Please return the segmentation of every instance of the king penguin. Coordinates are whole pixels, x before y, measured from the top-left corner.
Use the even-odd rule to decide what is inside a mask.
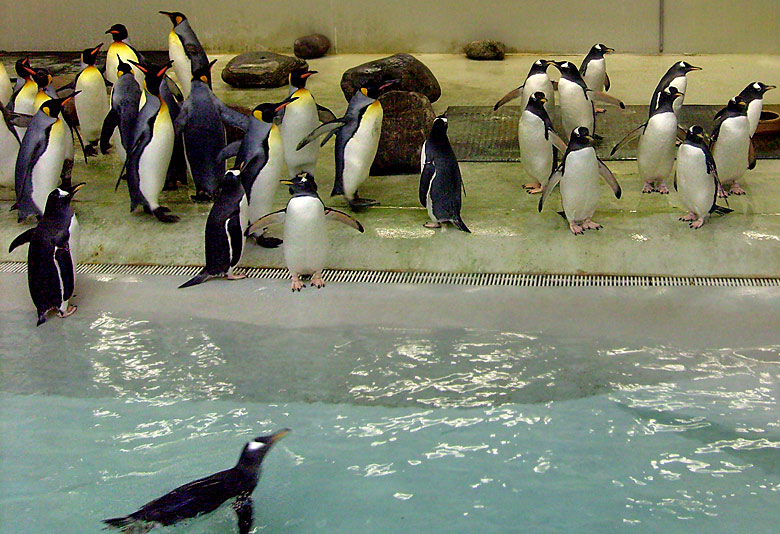
[[[363,227],[357,220],[342,212],[324,206],[317,193],[317,186],[312,175],[302,172],[292,180],[284,180],[280,182],[289,186],[292,197],[289,201],[286,208],[267,215],[252,224],[247,231],[248,235],[259,231],[271,225],[284,222],[284,252],[285,260],[291,279],[291,288],[293,292],[301,290],[304,286],[301,276],[311,275],[311,285],[321,289],[325,284],[321,274],[326,262],[329,245],[327,230],[325,224],[327,219],[336,220],[363,233]]]
[[[602,44],[595,44],[590,50],[583,60],[579,68],[579,72],[589,88],[593,91],[609,91],[611,84],[609,77],[606,71],[606,62],[605,55],[614,52],[614,49]],[[596,112],[599,113],[605,111],[597,107]]]
[[[117,78],[111,89],[111,107],[105,117],[101,131],[100,148],[103,155],[108,152],[114,132],[118,126],[120,143],[115,147],[122,162],[126,160],[127,153],[132,147],[133,137],[140,106],[142,90],[135,80],[132,65],[119,58]]]
[[[4,65],[0,61],[0,101],[4,106],[8,104],[13,94],[13,87],[10,78],[6,69]]]
[[[0,111],[2,114],[2,120],[0,123],[0,186],[7,187],[14,187],[15,181],[15,166],[20,147],[20,141],[16,129],[18,127],[26,127],[29,123],[32,117],[28,115],[24,115],[11,111],[4,105],[0,102]]]
[[[652,114],[659,105],[662,91],[670,86],[674,86],[680,94],[684,95],[687,88],[687,73],[694,71],[701,70],[701,68],[690,64],[685,61],[680,61],[673,64],[667,71],[655,88],[650,104],[650,113]],[[678,117],[684,101],[684,96],[675,101],[673,105],[674,112]]]
[[[554,187],[560,182],[562,203],[565,217],[573,234],[578,235],[589,229],[599,230],[602,226],[592,220],[598,201],[600,189],[599,176],[602,176],[611,188],[618,199],[621,195],[621,189],[615,177],[597,156],[593,145],[595,140],[585,127],[578,127],[571,132],[569,144],[559,167],[553,172],[545,186],[538,208],[541,213],[545,202]]]
[[[290,429],[284,429],[270,435],[260,436],[247,443],[244,447],[237,463],[234,467],[178,487],[165,495],[146,504],[135,512],[127,516],[103,520],[108,526],[119,529],[123,532],[146,532],[156,526],[168,526],[215,511],[222,505],[229,501],[237,516],[239,534],[249,534],[253,523],[253,503],[252,494],[258,483],[261,473],[261,465],[272,446],[289,433]]]
[[[80,127],[82,137],[86,142],[86,150],[88,155],[97,155],[97,148],[100,138],[102,125],[109,109],[109,103],[106,90],[105,78],[95,65],[96,58],[103,44],[99,44],[98,46],[84,50],[81,54],[82,68],[74,82],[74,88],[81,93],[74,100],[75,107]]]
[[[750,125],[750,136],[753,137],[758,126],[763,106],[763,96],[768,91],[777,87],[773,85],[768,85],[761,82],[752,82],[741,91],[738,96],[747,103],[747,114]]]
[[[49,312],[56,311],[60,317],[67,317],[76,311],[76,307],[68,303],[73,294],[75,283],[76,250],[78,246],[78,223],[74,212],[70,204],[73,196],[85,184],[79,184],[69,190],[55,188],[48,195],[43,215],[37,226],[29,229],[13,240],[8,252],[29,241],[28,258],[28,287],[38,315],[37,326],[44,323]]]
[[[448,119],[441,115],[435,119],[428,137],[421,148],[421,174],[419,190],[419,199],[423,207],[426,207],[431,222],[424,224],[428,228],[440,228],[443,223],[450,223],[463,232],[471,233],[461,218],[461,190],[463,186],[463,182],[458,162],[450,144],[447,134]]]
[[[566,151],[566,145],[555,132],[550,118],[545,107],[546,97],[544,93],[540,91],[532,95],[520,117],[518,125],[518,136],[521,159],[521,163],[525,171],[534,181],[523,185],[529,194],[541,193],[543,189],[542,184],[556,167],[556,161],[557,151]]]
[[[555,103],[555,95],[552,83],[547,73],[547,68],[552,62],[542,59],[538,59],[533,63],[525,80],[524,84],[513,90],[499,100],[494,106],[494,111],[509,102],[521,96],[523,97],[520,105],[524,110],[530,98],[536,93],[541,92],[545,95],[546,102],[544,106],[548,115],[552,115]]]
[[[9,109],[17,113],[29,115],[34,115],[36,111],[35,104],[35,99],[38,92],[38,84],[32,79],[36,72],[30,65],[29,58],[24,58],[17,61],[15,65],[17,76],[17,86],[9,104]],[[17,127],[17,133],[20,140],[24,137],[27,128]]]
[[[113,42],[109,46],[106,57],[105,75],[107,80],[112,84],[117,83],[120,60],[128,64],[132,61],[138,63],[144,61],[142,55],[134,48],[129,43],[129,37],[127,28],[122,24],[115,24],[104,33],[112,35]],[[144,73],[135,67],[131,67],[136,81],[139,87],[143,87],[144,79]]]
[[[174,12],[160,11],[159,13],[168,16],[173,26],[168,38],[170,59],[173,63],[177,78],[185,98],[189,96],[191,88],[190,82],[195,71],[201,71],[209,65],[207,56],[198,38],[184,14],[180,12]],[[211,85],[210,69],[206,83],[210,89]]]
[[[205,233],[205,244],[206,266],[199,274],[183,284],[178,288],[185,288],[200,284],[211,278],[224,277],[230,280],[244,279],[246,275],[237,275],[233,273],[233,269],[240,261],[243,251],[245,239],[244,234],[248,226],[247,199],[241,182],[239,170],[228,170],[220,181],[216,190],[214,200],[206,222]]]
[[[747,104],[738,96],[729,101],[728,105],[715,115],[716,125],[711,138],[711,150],[717,168],[718,176],[722,186],[719,195],[725,197],[731,194],[742,195],[746,193],[738,183],[748,169],[754,168],[755,160],[750,158],[750,125],[747,115]]]

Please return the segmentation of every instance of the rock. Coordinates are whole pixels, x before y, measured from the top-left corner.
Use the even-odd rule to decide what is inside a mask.
[[[247,52],[234,57],[225,67],[222,72],[222,79],[231,86],[241,88],[266,88],[279,87],[287,85],[289,73],[293,70],[299,68],[307,68],[308,64],[302,59],[269,52]]]
[[[384,114],[379,147],[370,174],[377,175],[420,173],[420,152],[436,116],[429,100],[425,95],[416,92],[398,91],[391,91],[380,96],[379,100],[383,107]]]
[[[312,34],[297,39],[294,43],[294,53],[296,57],[304,59],[313,59],[322,57],[327,53],[330,47],[330,42],[328,38],[321,34]]]
[[[398,54],[360,65],[347,70],[342,76],[341,87],[345,97],[348,101],[359,88],[361,84],[371,80],[380,81],[388,81],[396,78],[402,82],[394,87],[397,91],[412,91],[423,94],[427,97],[430,102],[435,102],[441,95],[441,87],[432,72],[421,62],[409,54]]]
[[[502,43],[498,41],[488,40],[483,40],[479,41],[474,41],[466,45],[464,49],[467,58],[477,60],[503,60],[506,52],[506,46]]]

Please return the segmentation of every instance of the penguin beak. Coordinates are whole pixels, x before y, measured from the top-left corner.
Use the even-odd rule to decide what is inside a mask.
[[[587,135],[583,137],[590,142],[593,143],[595,142],[595,138],[591,135]]]
[[[379,90],[380,92],[391,86],[398,84],[402,80],[396,79],[387,82],[380,86]]]
[[[293,181],[288,179],[283,179],[285,180],[280,180],[280,183],[284,185],[290,186],[293,185]]]
[[[277,113],[294,101],[298,99],[298,97],[291,97],[293,98],[289,98],[281,103],[278,107],[275,108],[274,112]]]
[[[309,71],[300,75],[301,79],[306,79],[311,76],[318,73],[318,71]]]
[[[611,53],[615,52],[615,49],[610,47],[604,47],[604,52],[607,53]]]
[[[97,55],[98,51],[99,52],[103,45],[103,43],[101,43],[91,51],[91,55]]]
[[[80,91],[75,91],[70,95],[66,97],[61,100],[61,105],[63,106],[69,101],[82,92],[82,91],[78,90]]]
[[[702,70],[702,68],[697,66],[689,65],[688,70],[689,71],[695,71]]]
[[[35,70],[34,70],[27,65],[25,64],[26,65],[22,65],[23,69],[31,76],[33,76],[36,74]]]
[[[72,198],[72,196],[86,185],[86,183],[82,182],[72,187],[70,191],[70,195]]]
[[[774,89],[777,87],[774,85],[766,85],[765,87],[765,91],[768,91],[772,89]]]
[[[548,101],[546,98],[542,98],[538,100],[540,102],[544,104],[545,103]]]
[[[292,430],[285,428],[273,434],[270,438],[270,444],[274,444],[289,434]]]
[[[117,30],[110,29],[105,32],[106,34],[110,34],[115,35],[119,33]]]

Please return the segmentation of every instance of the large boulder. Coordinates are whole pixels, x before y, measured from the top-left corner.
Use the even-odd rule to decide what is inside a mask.
[[[363,64],[347,70],[342,76],[341,87],[346,99],[349,101],[362,84],[371,81],[381,82],[395,79],[400,80],[400,84],[394,86],[394,90],[405,91],[413,91],[425,95],[430,102],[435,102],[441,95],[441,87],[432,72],[421,62],[409,54],[402,53]]]
[[[330,47],[330,42],[328,38],[321,34],[312,34],[296,39],[293,49],[296,57],[304,59],[315,59],[324,56],[328,51]]]
[[[506,46],[500,42],[492,40],[482,40],[480,41],[474,41],[466,45],[464,49],[467,58],[477,60],[503,60],[506,53]]]
[[[222,72],[222,79],[231,86],[239,88],[271,88],[285,86],[288,82],[288,77],[291,71],[300,68],[308,68],[308,64],[302,59],[269,52],[247,52],[234,57],[225,67]]]
[[[429,100],[425,95],[416,92],[398,91],[391,91],[380,96],[379,100],[382,105],[384,114],[380,141],[377,153],[371,169],[371,174],[378,175],[416,173],[420,172],[420,154],[422,146],[426,139],[436,116]]]

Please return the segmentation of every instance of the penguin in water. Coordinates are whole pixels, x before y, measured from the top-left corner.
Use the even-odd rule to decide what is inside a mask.
[[[201,72],[209,66],[208,58],[202,46],[185,15],[180,12],[174,12],[160,11],[159,13],[167,16],[174,26],[169,34],[169,56],[174,65],[176,76],[185,98],[189,96],[191,89],[190,81],[196,71]],[[208,69],[206,85],[211,88],[211,73]]]
[[[283,142],[279,127],[273,122],[286,107],[297,101],[298,97],[292,96],[279,103],[266,103],[259,105],[253,110],[248,129],[242,141],[232,143],[221,152],[218,158],[221,162],[234,155],[236,156],[234,167],[241,169],[240,175],[242,184],[247,195],[249,220],[255,221],[270,213],[275,195],[282,173],[284,162]],[[275,248],[282,244],[281,240],[265,235],[265,228],[261,233],[255,237],[257,244],[266,248]]]
[[[0,61],[0,103],[4,105],[8,104],[13,94],[13,87],[10,78],[6,69],[4,65]]]
[[[69,190],[57,188],[49,193],[43,215],[37,226],[29,229],[15,238],[9,248],[9,253],[24,243],[30,243],[28,251],[28,287],[38,315],[37,327],[44,323],[49,312],[56,311],[60,317],[66,317],[76,312],[76,306],[69,304],[69,300],[73,294],[75,283],[76,250],[78,246],[78,223],[74,212],[70,204],[74,194],[85,184],[81,183]]]
[[[694,71],[701,70],[700,67],[694,66],[685,61],[679,61],[671,66],[656,86],[650,104],[650,115],[658,108],[663,90],[670,86],[674,86],[680,94],[684,95],[687,88],[687,73]],[[674,112],[678,117],[684,101],[684,96],[676,100],[673,104],[673,108]]]
[[[768,85],[761,82],[752,82],[741,91],[738,96],[747,103],[747,114],[750,125],[750,136],[753,137],[758,126],[763,108],[763,96],[768,91],[776,88],[776,85]]]
[[[533,63],[525,80],[524,84],[510,92],[499,100],[494,106],[493,110],[495,111],[505,104],[519,97],[523,97],[521,107],[525,108],[533,95],[538,92],[542,92],[545,96],[546,102],[544,106],[548,115],[552,115],[555,103],[555,95],[553,85],[547,73],[547,67],[553,62],[543,59],[538,59]]]
[[[31,215],[42,216],[48,194],[57,187],[66,157],[65,145],[68,138],[69,132],[61,113],[66,102],[78,95],[77,92],[65,98],[56,98],[45,101],[30,121],[20,147],[15,166],[15,189],[19,223]]]
[[[109,108],[109,103],[106,92],[106,84],[103,75],[95,65],[96,58],[103,44],[94,47],[86,49],[81,53],[82,69],[77,76],[73,84],[75,89],[80,93],[74,100],[75,107],[82,135],[86,142],[85,148],[88,155],[97,156],[97,149],[100,138],[102,125]]]
[[[566,144],[555,132],[550,118],[545,107],[547,100],[545,94],[540,91],[532,95],[519,119],[518,128],[518,135],[521,158],[521,164],[525,170],[535,181],[522,185],[530,195],[543,192],[542,184],[556,167],[557,151],[566,151]]]
[[[128,152],[132,147],[133,137],[140,105],[142,90],[136,82],[134,77],[132,65],[118,58],[117,77],[111,91],[111,107],[105,116],[101,132],[100,149],[103,154],[107,153],[111,145],[111,140],[115,130],[118,126],[120,142],[116,147],[120,159],[124,163]]]
[[[248,227],[247,199],[241,182],[239,170],[229,170],[220,181],[215,194],[214,201],[208,216],[205,229],[205,244],[206,266],[200,273],[180,286],[178,288],[185,288],[200,284],[211,278],[224,277],[230,280],[244,279],[246,275],[237,275],[233,273],[233,268],[239,263],[243,251],[245,238],[244,233]]]
[[[621,189],[615,177],[597,156],[593,145],[594,139],[585,127],[579,127],[571,132],[570,141],[560,165],[550,177],[544,189],[538,208],[541,213],[545,202],[554,187],[560,182],[563,213],[573,234],[578,235],[589,229],[599,229],[603,226],[591,220],[599,199],[599,176],[603,177],[615,194],[616,198],[621,198]]]
[[[156,526],[170,526],[184,520],[204,515],[213,512],[229,500],[238,520],[239,534],[248,534],[252,528],[253,518],[253,503],[252,494],[258,483],[261,473],[261,465],[267,454],[276,443],[290,432],[288,428],[270,435],[260,436],[245,444],[236,466],[181,486],[163,496],[148,503],[135,512],[127,516],[103,520],[108,526],[127,533],[148,531]]]
[[[26,128],[32,118],[30,115],[24,115],[10,111],[6,106],[0,103],[0,112],[2,115],[2,122],[0,122],[0,186],[7,187],[14,187],[15,181],[15,166],[20,147],[20,141],[16,130],[18,126]]]
[[[304,286],[301,276],[311,275],[311,283],[314,287],[321,288],[325,285],[321,272],[325,266],[329,244],[325,223],[327,219],[335,220],[353,228],[362,233],[365,229],[358,221],[345,213],[324,206],[317,193],[317,186],[311,174],[302,172],[292,180],[282,180],[281,183],[289,186],[292,196],[286,208],[267,215],[252,224],[247,231],[247,235],[257,232],[272,224],[284,222],[284,254],[287,267],[291,277],[291,288],[293,292],[301,290]]]
[[[112,84],[116,83],[119,76],[118,72],[121,61],[128,64],[131,62],[139,63],[144,61],[143,56],[134,48],[129,43],[129,36],[127,28],[122,24],[115,24],[104,33],[111,35],[113,40],[107,51],[105,71],[105,78]],[[143,87],[144,79],[144,73],[136,68],[132,67],[134,77],[139,87]]]
[[[750,139],[750,125],[747,114],[747,104],[741,97],[737,96],[729,101],[728,105],[715,115],[716,125],[711,138],[711,149],[722,187],[718,196],[725,197],[731,194],[740,195],[747,194],[738,182],[744,175],[748,169],[753,169],[756,163],[755,156],[751,160]]]
[[[127,179],[131,202],[131,212],[139,205],[162,222],[171,223],[177,222],[180,218],[169,213],[169,209],[159,205],[158,199],[164,185],[173,150],[175,132],[167,106],[159,96],[159,89],[166,72],[172,66],[170,62],[163,65],[154,65],[150,63],[136,65],[145,75],[145,94],[146,102],[137,117],[132,146],[128,153],[123,170],[117,182],[117,189],[123,177]]]
[[[297,145],[299,151],[319,136],[326,135],[320,146],[323,146],[335,132],[336,139],[335,156],[335,179],[331,196],[344,195],[352,211],[361,211],[367,207],[379,204],[375,200],[359,197],[357,190],[367,178],[378,148],[383,117],[383,109],[378,99],[382,92],[399,81],[392,80],[381,85],[375,82],[368,82],[351,97],[345,116],[321,125],[312,132]]]
[[[688,212],[678,220],[689,222],[690,228],[699,229],[713,213],[727,214],[733,210],[716,205],[718,193],[722,188],[719,179],[715,160],[706,143],[704,131],[700,126],[694,125],[687,131],[685,140],[679,147],[677,157],[677,166],[674,186]]]
[[[421,155],[421,174],[419,192],[419,198],[422,206],[427,208],[431,222],[424,224],[428,228],[440,228],[443,223],[452,223],[455,227],[464,232],[471,233],[461,218],[461,190],[463,182],[458,163],[449,141],[447,134],[448,121],[446,117],[440,116],[435,119],[428,137],[422,146]]]
[[[606,64],[605,55],[614,52],[615,50],[603,44],[595,44],[590,50],[583,60],[579,68],[579,72],[589,88],[594,91],[609,91],[611,84],[609,77],[606,71]],[[596,108],[596,113],[601,113],[605,111],[603,108]]]
[[[193,71],[189,94],[182,105],[175,126],[176,132],[183,134],[186,156],[196,189],[196,195],[191,198],[197,201],[210,201],[218,182],[225,173],[224,161],[219,161],[217,157],[226,144],[226,135],[224,121],[246,131],[248,121],[247,117],[229,108],[214,95],[209,86],[211,68],[215,61]]]
[[[650,113],[648,121],[631,131],[612,148],[611,156],[633,139],[640,135],[639,147],[637,159],[640,176],[644,182],[643,193],[657,192],[663,194],[670,193],[665,181],[671,173],[674,165],[678,125],[678,119],[673,110],[674,101],[684,96],[672,85],[662,91],[658,107]]]

